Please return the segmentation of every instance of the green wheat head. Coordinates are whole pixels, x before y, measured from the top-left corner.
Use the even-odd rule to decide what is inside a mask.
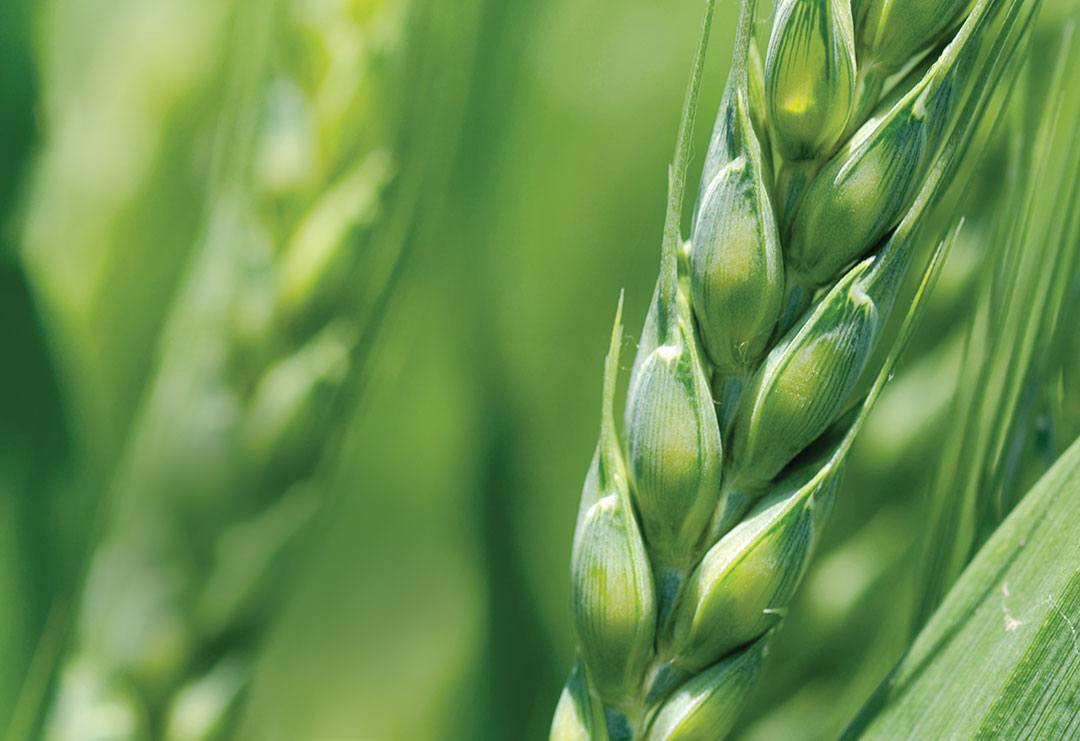
[[[689,140],[713,2],[709,2],[672,171],[659,281],[646,318],[629,382],[622,434],[617,433],[613,410],[621,332],[621,302],[605,367],[600,439],[583,491],[571,559],[571,622],[579,655],[555,713],[551,739],[717,739],[729,733],[813,552],[832,506],[848,450],[905,345],[955,232],[924,262],[918,245],[942,239],[926,226],[961,165],[975,154],[976,130],[994,120],[1019,66],[1039,3],[1010,0],[898,1],[778,0],[763,64],[754,45],[755,0],[742,0],[731,69],[704,164],[688,243],[679,233]],[[901,289],[910,278],[920,285],[912,300]],[[899,335],[885,331],[903,319]]]

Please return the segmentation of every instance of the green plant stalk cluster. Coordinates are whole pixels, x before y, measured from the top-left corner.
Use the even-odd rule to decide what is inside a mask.
[[[243,3],[234,21],[238,42],[230,74],[230,102],[222,112],[206,231],[173,304],[159,350],[160,360],[107,494],[109,513],[87,575],[71,646],[46,723],[47,738],[212,738],[228,734],[248,679],[254,646],[274,603],[284,592],[290,556],[321,501],[320,461],[348,418],[347,389],[356,374],[371,321],[370,297],[355,297],[353,288],[378,266],[372,255],[388,187],[394,177],[394,108],[386,92],[401,64],[409,5],[407,0],[316,4],[284,0],[275,4]]]
[[[732,66],[704,166],[689,245],[678,234],[689,137],[712,4],[708,8],[673,165],[661,273],[631,372],[622,438],[617,435],[612,412],[620,319],[608,354],[600,443],[584,487],[571,560],[571,618],[579,659],[555,712],[551,739],[710,739],[725,736],[735,720],[827,519],[849,445],[893,367],[950,238],[923,272],[922,286],[881,366],[874,355],[921,240],[938,238],[926,232],[929,213],[973,151],[980,122],[996,115],[1017,71],[1038,3],[985,0],[972,4],[864,3],[853,12],[844,2],[799,0],[777,3],[763,70],[751,53],[756,1],[742,1]],[[881,70],[907,70],[873,87],[866,82]],[[864,400],[855,394],[867,377],[876,379]]]

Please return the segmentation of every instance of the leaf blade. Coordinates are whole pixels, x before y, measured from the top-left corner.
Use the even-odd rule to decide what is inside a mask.
[[[1080,439],[1067,450],[984,545],[896,669],[844,734],[846,739],[948,738],[996,736],[1002,726],[1026,733],[1072,728],[1077,722],[1076,700],[1061,703],[1054,698],[1080,696],[1080,643],[1076,633],[1080,615],[1080,516]],[[1076,656],[1063,663],[1061,654],[1052,650],[1070,640]],[[1053,642],[1046,642],[1055,624],[1059,626]]]

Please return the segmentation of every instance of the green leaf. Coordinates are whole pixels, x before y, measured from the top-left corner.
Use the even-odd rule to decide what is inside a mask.
[[[885,684],[846,731],[844,738],[1070,738],[1080,731],[1080,537],[1080,439],[1067,450],[985,544]]]
[[[1014,182],[987,246],[992,257],[972,333],[968,338],[953,409],[954,424],[929,497],[920,558],[919,593],[913,616],[913,634],[923,625],[972,556],[1007,513],[1035,476],[1019,483],[1018,464],[1032,457],[1019,455],[1031,444],[1038,410],[1032,408],[1031,398],[1048,380],[1061,334],[1071,325],[1061,321],[1069,295],[1068,287],[1077,267],[1076,240],[1080,226],[1074,205],[1080,195],[1080,145],[1074,139],[1075,124],[1080,117],[1080,96],[1070,95],[1066,82],[1080,70],[1080,52],[1072,41],[1071,26],[1067,26],[1060,42],[1056,62],[1045,93],[1038,126],[1032,136],[1021,123],[1014,132]],[[1027,82],[1038,90],[1040,68],[1031,67]]]

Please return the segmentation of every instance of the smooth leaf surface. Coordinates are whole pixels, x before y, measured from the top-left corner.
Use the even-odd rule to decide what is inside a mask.
[[[1080,539],[1080,447],[1079,440],[1068,449],[985,544],[885,684],[843,736],[850,739],[955,738],[1075,738],[1080,729]]]

